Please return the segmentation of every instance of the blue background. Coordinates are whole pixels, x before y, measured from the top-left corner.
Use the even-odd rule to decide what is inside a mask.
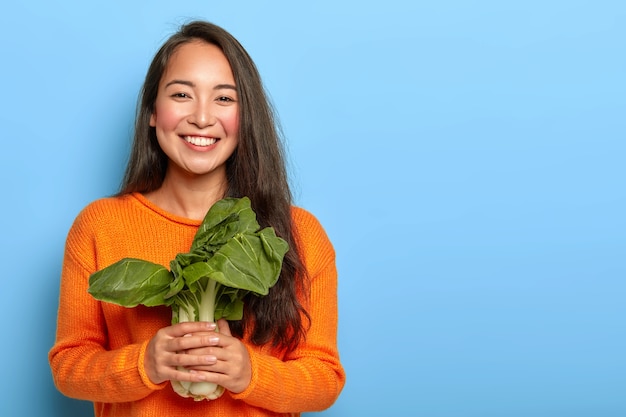
[[[4,381],[0,411],[1,416],[90,416],[91,404],[62,397],[52,383],[46,355],[54,340],[59,278],[65,235],[82,206],[117,189],[126,161],[137,95],[151,57],[168,35],[189,18],[206,18],[226,28],[243,43],[257,63],[279,113],[288,140],[291,175],[297,202],[319,216],[338,251],[340,315],[339,343],[347,374],[345,391],[325,416],[364,416],[403,415],[436,417],[467,416],[626,416],[626,384],[626,4],[620,1],[369,1],[268,2],[40,0],[0,6],[2,151],[0,155],[3,208],[1,241],[3,332],[1,347]]]

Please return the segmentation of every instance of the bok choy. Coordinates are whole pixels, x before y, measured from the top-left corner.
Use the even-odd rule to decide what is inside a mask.
[[[219,319],[240,320],[243,315],[243,298],[250,293],[263,297],[277,281],[282,267],[283,258],[288,249],[288,244],[276,234],[271,226],[261,229],[247,197],[239,198],[225,198],[215,203],[207,213],[195,236],[189,253],[180,253],[171,261],[169,270],[161,265],[139,259],[125,258],[90,275],[88,292],[96,299],[127,307],[164,305],[172,307],[172,323],[191,321],[202,321],[215,322]],[[198,401],[218,398],[224,391],[223,387],[207,382],[194,383],[181,381],[172,381],[173,389],[182,397],[191,397]]]

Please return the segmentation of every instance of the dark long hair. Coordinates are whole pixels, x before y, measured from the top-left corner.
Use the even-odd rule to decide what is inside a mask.
[[[231,323],[231,329],[238,337],[249,333],[253,344],[271,343],[275,347],[293,350],[304,336],[309,319],[308,314],[296,295],[307,295],[307,278],[293,231],[291,212],[292,197],[288,182],[281,132],[274,112],[266,93],[256,66],[242,45],[231,35],[222,28],[208,22],[196,21],[184,25],[164,43],[155,56],[148,70],[141,93],[136,120],[133,145],[123,181],[118,196],[134,192],[146,193],[158,189],[162,184],[168,163],[168,159],[158,144],[154,127],[149,124],[157,96],[159,83],[171,56],[179,46],[195,40],[200,40],[217,46],[222,50],[229,62],[235,79],[239,108],[239,132],[237,148],[226,163],[228,189],[225,197],[249,197],[260,225],[273,227],[277,234],[289,243],[290,249],[284,257],[282,273],[277,283],[265,297],[248,296],[245,302],[244,320]]]

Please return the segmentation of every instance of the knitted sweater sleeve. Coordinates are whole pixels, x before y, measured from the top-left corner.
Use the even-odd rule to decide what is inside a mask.
[[[318,411],[330,407],[338,397],[345,383],[345,373],[339,359],[337,340],[338,311],[337,306],[337,272],[335,262],[335,252],[324,230],[315,217],[301,209],[294,209],[294,220],[300,246],[304,256],[304,263],[310,277],[310,290],[309,301],[305,304],[312,320],[304,342],[284,359],[280,359],[267,353],[261,348],[249,346],[252,365],[252,382],[244,392],[232,396],[250,404],[277,412],[302,411]]]
[[[143,366],[144,354],[147,342],[127,345],[120,349],[108,350],[107,345],[106,325],[100,303],[93,298],[86,296],[90,274],[96,271],[95,250],[89,221],[85,221],[86,213],[82,213],[77,218],[68,235],[62,270],[57,326],[57,336],[55,344],[49,353],[49,359],[55,384],[62,393],[73,398],[105,402],[123,402],[139,400],[166,385],[154,385],[146,375]]]

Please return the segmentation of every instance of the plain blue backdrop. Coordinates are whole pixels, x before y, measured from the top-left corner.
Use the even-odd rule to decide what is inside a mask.
[[[79,210],[92,200],[116,192],[126,161],[137,95],[150,59],[167,36],[189,18],[205,18],[226,28],[243,43],[257,63],[280,116],[288,140],[290,171],[297,202],[318,216],[335,245],[338,255],[340,316],[339,345],[348,380],[340,399],[323,416],[526,417],[626,417],[626,4],[620,1],[460,1],[328,1],[308,2],[118,1],[39,0],[0,5],[1,174],[3,207],[1,248],[3,331],[1,348],[4,380],[0,404],[1,416],[91,416],[91,404],[62,397],[53,386],[46,356],[54,338],[60,268],[66,233]]]

